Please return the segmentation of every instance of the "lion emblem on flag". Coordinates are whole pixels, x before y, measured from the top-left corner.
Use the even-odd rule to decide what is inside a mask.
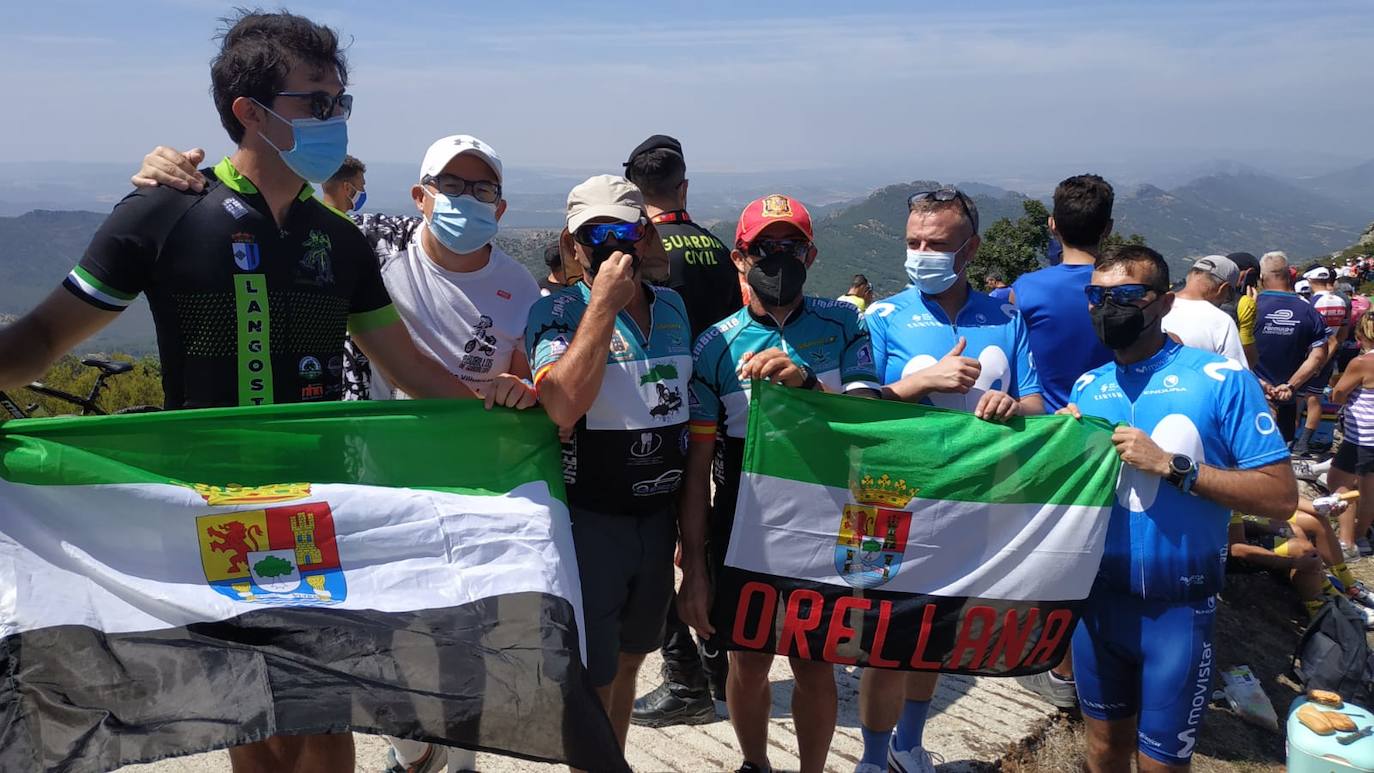
[[[855,587],[868,588],[880,586],[891,580],[900,569],[907,544],[912,514],[908,508],[911,500],[919,490],[907,486],[906,481],[883,474],[875,478],[866,474],[850,489],[854,500],[843,508],[835,549],[835,565],[840,577]]]

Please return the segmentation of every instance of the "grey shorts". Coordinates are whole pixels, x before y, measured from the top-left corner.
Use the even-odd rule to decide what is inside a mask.
[[[673,560],[677,537],[676,512],[671,508],[641,516],[612,515],[571,507],[573,534],[582,590],[589,677],[593,686],[602,687],[614,682],[620,653],[644,654],[657,650],[662,644],[666,613],[673,596],[674,582]]]

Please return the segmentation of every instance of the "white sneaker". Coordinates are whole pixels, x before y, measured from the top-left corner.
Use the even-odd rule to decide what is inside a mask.
[[[856,767],[854,773],[888,773],[887,769],[881,766],[871,763],[860,762]]]
[[[1346,589],[1347,596],[1354,602],[1367,608],[1374,609],[1374,591],[1372,591],[1366,586],[1362,582],[1356,581],[1353,587]]]
[[[906,751],[898,751],[889,744],[888,763],[888,773],[935,773],[935,762],[943,763],[943,759],[919,746]]]
[[[1348,565],[1356,562],[1360,560],[1362,556],[1358,547],[1349,545],[1341,541],[1341,549],[1344,562]]]

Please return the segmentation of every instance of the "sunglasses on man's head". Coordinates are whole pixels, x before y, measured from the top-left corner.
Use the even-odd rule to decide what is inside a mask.
[[[327,120],[331,118],[349,118],[353,103],[353,95],[341,92],[336,95],[323,91],[302,92],[290,91],[277,92],[274,96],[310,100],[310,110],[312,117],[321,120]]]
[[[1089,304],[1093,306],[1101,305],[1107,299],[1119,304],[1133,304],[1146,299],[1147,295],[1152,292],[1158,293],[1158,289],[1150,285],[1133,283],[1108,287],[1097,285],[1086,285],[1085,291]]]
[[[746,253],[757,258],[764,258],[777,255],[799,259],[804,259],[811,245],[810,241],[795,239],[757,239],[746,248]]]
[[[918,202],[927,201],[948,202],[958,200],[964,212],[976,230],[978,225],[978,218],[970,208],[968,204],[966,195],[953,188],[942,188],[934,191],[920,191],[913,194],[908,198],[908,210],[912,210]]]
[[[647,222],[642,219],[635,222],[627,223],[623,222],[590,224],[582,226],[574,235],[575,240],[587,246],[599,246],[613,239],[623,243],[630,243],[639,241],[647,233]]]

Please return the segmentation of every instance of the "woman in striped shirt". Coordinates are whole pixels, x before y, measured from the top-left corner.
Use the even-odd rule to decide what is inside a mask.
[[[1330,481],[1333,487],[1341,489],[1353,488],[1370,492],[1370,496],[1362,497],[1354,513],[1348,510],[1341,515],[1339,535],[1347,560],[1353,560],[1360,555],[1356,545],[1357,537],[1365,535],[1374,520],[1374,358],[1369,351],[1374,348],[1374,314],[1365,313],[1353,324],[1362,354],[1349,363],[1333,392],[1332,402],[1344,406],[1342,443],[1332,462]]]

